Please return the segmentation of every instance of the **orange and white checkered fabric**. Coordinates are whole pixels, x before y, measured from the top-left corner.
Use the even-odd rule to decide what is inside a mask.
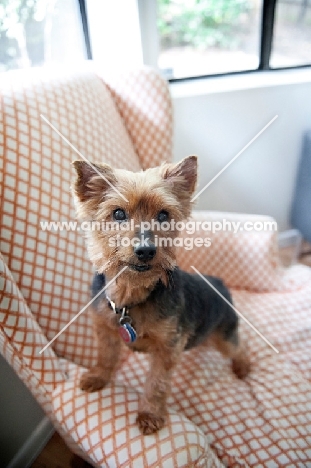
[[[72,376],[63,384],[58,386],[53,393],[53,404],[56,418],[65,430],[98,466],[128,468],[133,467],[138,468],[151,467],[156,468],[160,466],[164,468],[194,466],[200,468],[223,466],[210,447],[203,432],[180,412],[170,411],[166,427],[156,434],[147,437],[142,436],[135,422],[138,409],[139,392],[126,383],[116,382],[108,386],[102,391],[89,394],[81,391],[79,387],[79,379],[81,375],[81,367],[71,372]]]
[[[1,159],[3,176],[1,184],[2,196],[0,201],[1,251],[23,296],[49,341],[69,322],[89,300],[89,292],[92,270],[86,251],[82,233],[70,231],[42,231],[40,221],[75,221],[75,213],[70,188],[74,173],[71,162],[81,157],[39,116],[44,116],[86,157],[95,162],[106,162],[116,166],[140,171],[139,162],[130,139],[111,96],[101,79],[93,73],[86,71],[70,73],[31,70],[26,77],[18,72],[9,73],[0,82],[2,102],[1,125],[5,138],[2,142],[3,159]],[[58,354],[88,367],[94,361],[96,352],[94,346],[91,321],[86,313],[61,335],[53,347]]]
[[[31,313],[8,268],[3,261],[1,254],[0,255],[1,294],[0,311],[0,320],[2,333],[9,350],[18,356],[22,356],[22,363],[25,368],[29,369],[46,392],[51,392],[57,384],[63,380],[64,376],[60,368],[59,361],[51,348],[48,349],[44,355],[39,353],[42,348],[48,343],[40,328]]]
[[[58,421],[99,466],[137,467],[204,466],[257,467],[308,467],[311,463],[311,364],[310,360],[311,338],[311,270],[300,267],[309,274],[309,282],[295,292],[283,293],[255,293],[233,290],[233,296],[236,307],[279,350],[278,355],[241,319],[241,336],[248,342],[252,367],[251,374],[242,382],[232,372],[229,361],[224,359],[218,352],[202,346],[185,353],[174,374],[172,385],[172,394],[169,400],[169,419],[166,428],[154,436],[142,437],[135,424],[138,396],[143,389],[148,363],[145,355],[129,352],[114,381],[102,391],[91,395],[81,392],[78,386],[81,368],[62,362],[70,379],[57,387],[53,395],[53,403]],[[205,434],[207,440],[201,439],[201,433]]]
[[[132,70],[118,77],[110,78],[106,77],[106,82],[128,131],[139,159],[142,169],[159,165],[164,162],[169,162],[172,158],[172,104],[167,83],[156,71],[148,67],[142,67],[144,68]]]
[[[73,173],[71,162],[80,157],[40,117],[41,113],[85,156],[96,162],[102,161],[133,170],[155,165],[171,158],[171,104],[166,83],[152,70],[145,68],[121,80],[104,79],[88,69],[72,72],[35,70],[9,73],[0,80],[1,99],[0,220],[1,227],[0,294],[0,350],[41,404],[70,448],[96,466],[107,467],[266,467],[311,467],[310,351],[311,347],[311,270],[300,266],[282,270],[278,262],[275,233],[221,232],[214,234],[199,231],[192,236],[211,237],[211,248],[179,251],[180,266],[191,271],[191,264],[203,273],[222,276],[232,289],[236,308],[279,350],[278,355],[241,320],[241,331],[249,345],[253,371],[244,382],[232,375],[228,362],[215,351],[202,347],[184,353],[182,361],[174,373],[167,426],[154,436],[141,436],[135,424],[138,398],[143,386],[148,363],[145,355],[126,353],[114,381],[104,390],[90,395],[79,391],[78,380],[83,370],[94,363],[96,353],[89,314],[84,312],[42,355],[39,350],[60,331],[88,302],[92,272],[81,232],[41,230],[40,221],[74,221],[75,215],[70,190]],[[248,216],[201,212],[193,214],[196,220],[218,220],[224,217],[243,223]],[[256,216],[252,221],[264,219]]]
[[[228,287],[259,292],[280,291],[288,291],[295,290],[310,280],[308,270],[293,267],[289,269],[282,266],[280,262],[276,237],[278,233],[273,229],[268,227],[260,231],[246,231],[243,226],[269,226],[274,220],[267,216],[201,211],[194,211],[191,220],[199,226],[195,233],[190,235],[184,229],[181,233],[181,238],[197,238],[210,240],[210,246],[206,247],[202,246],[189,251],[184,248],[178,248],[178,263],[180,268],[193,273],[192,265],[201,273],[217,276],[223,279]],[[208,231],[201,226],[223,226],[226,222],[231,225],[231,229]],[[240,229],[235,233],[232,228],[240,224]]]

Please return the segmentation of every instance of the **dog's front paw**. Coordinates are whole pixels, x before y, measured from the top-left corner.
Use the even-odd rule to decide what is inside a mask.
[[[83,374],[80,380],[80,389],[87,392],[93,392],[98,391],[105,387],[108,382],[107,378],[105,377],[103,369],[95,367],[91,369]]]
[[[149,435],[154,433],[161,429],[164,426],[165,422],[165,418],[164,416],[156,415],[152,413],[146,412],[140,412],[137,417],[136,419],[136,423],[137,423],[140,430],[143,435]]]

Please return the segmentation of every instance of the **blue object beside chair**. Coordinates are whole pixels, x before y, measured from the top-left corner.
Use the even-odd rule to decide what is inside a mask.
[[[304,135],[302,153],[298,169],[296,183],[291,212],[291,222],[292,226],[300,231],[304,239],[310,243],[311,243],[311,130]]]

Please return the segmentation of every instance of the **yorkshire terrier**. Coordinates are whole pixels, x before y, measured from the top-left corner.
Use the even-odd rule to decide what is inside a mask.
[[[117,366],[122,344],[126,343],[132,350],[148,352],[150,356],[150,367],[140,402],[137,423],[143,434],[150,434],[164,427],[167,411],[166,405],[173,370],[180,359],[181,353],[208,340],[212,342],[221,353],[231,359],[233,372],[241,379],[249,372],[249,360],[238,336],[238,317],[232,308],[199,276],[182,271],[176,266],[176,253],[172,242],[157,243],[158,237],[175,240],[179,231],[173,226],[191,216],[191,200],[197,182],[197,156],[190,156],[175,164],[164,163],[160,166],[136,173],[126,170],[114,169],[105,164],[97,165],[78,160],[73,163],[77,173],[73,189],[79,219],[105,224],[104,228],[89,231],[87,241],[89,256],[96,270],[92,288],[92,297],[98,296],[92,305],[98,349],[98,364],[83,374],[80,383],[81,389],[88,392],[98,391],[109,383]],[[232,304],[230,292],[220,279],[206,275],[207,280]],[[146,224],[157,227],[156,232],[146,228]],[[167,226],[172,220],[176,221],[168,231]],[[166,223],[165,230],[160,227]]]

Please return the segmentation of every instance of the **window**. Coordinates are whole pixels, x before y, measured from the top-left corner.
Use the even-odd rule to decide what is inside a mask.
[[[284,0],[277,3],[275,19],[274,33],[270,66],[273,68],[299,66],[307,64],[311,64],[311,2],[307,0],[296,0],[286,1]]]
[[[253,0],[190,0],[186,1],[180,0],[158,0],[158,19],[157,23],[160,41],[160,52],[158,62],[159,67],[169,78],[183,78],[189,76],[216,74],[237,71],[258,69],[259,63],[260,25],[261,1]]]
[[[159,51],[157,59],[157,65],[169,79],[176,79],[233,72],[311,65],[311,2],[306,0],[162,0],[157,0],[157,31],[159,42]]]
[[[2,0],[0,4],[0,71],[5,71],[10,69],[40,66],[46,63],[72,63],[86,59],[86,48],[83,25],[78,0]]]
[[[92,56],[97,66],[105,72],[116,72],[143,64],[142,50],[139,18],[137,0],[86,0],[87,16],[90,34]],[[145,5],[150,4],[149,0],[142,0]],[[157,43],[157,37],[154,38],[153,43]],[[152,66],[157,66],[155,61]]]
[[[0,71],[52,63],[63,63],[70,64],[92,57],[108,69],[134,65],[142,62],[157,67],[171,80],[210,75],[311,65],[311,0],[104,0],[0,0]],[[91,53],[90,38],[92,43]]]

